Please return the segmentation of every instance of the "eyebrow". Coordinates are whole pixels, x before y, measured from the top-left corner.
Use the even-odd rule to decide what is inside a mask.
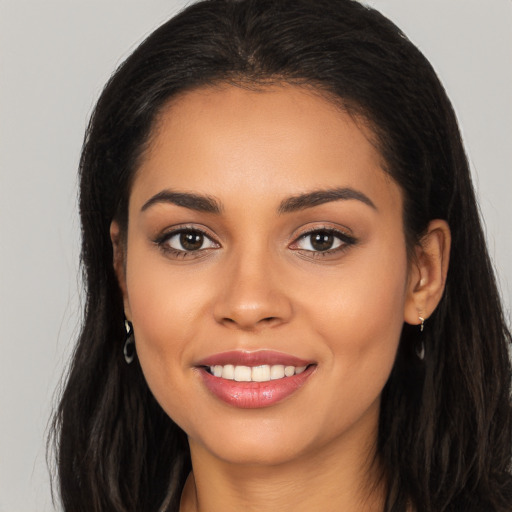
[[[291,197],[282,201],[277,212],[281,214],[294,212],[321,205],[330,202],[342,200],[357,200],[367,205],[376,210],[378,209],[368,196],[361,192],[351,188],[335,188],[331,189],[319,190]]]
[[[342,200],[357,200],[367,205],[376,210],[377,208],[370,198],[363,193],[354,189],[345,187],[347,188],[339,188],[319,190],[290,197],[282,201],[278,209],[278,214],[290,213],[303,210],[324,204],[330,202]],[[141,209],[142,212],[156,204],[164,203],[168,203],[194,210],[207,213],[220,214],[223,209],[221,203],[216,199],[210,196],[169,190],[163,190],[155,195],[145,202]]]
[[[222,211],[222,206],[216,199],[210,196],[191,193],[177,192],[169,190],[163,190],[150,198],[149,200],[145,202],[141,209],[142,212],[156,204],[163,203],[170,203],[182,207],[202,212],[218,214]]]

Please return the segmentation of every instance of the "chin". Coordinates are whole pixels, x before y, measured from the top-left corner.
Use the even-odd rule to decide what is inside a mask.
[[[229,438],[206,447],[211,454],[218,459],[230,464],[234,464],[242,466],[274,466],[286,464],[298,459],[307,451],[306,447],[308,443],[298,443],[299,440],[285,439],[281,436],[272,438],[267,432],[258,439],[243,435],[235,437],[231,436]]]

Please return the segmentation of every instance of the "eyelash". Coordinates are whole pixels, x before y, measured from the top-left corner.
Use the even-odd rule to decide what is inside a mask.
[[[167,232],[157,238],[154,242],[164,253],[176,258],[184,258],[192,256],[198,256],[208,249],[221,247],[206,231],[196,227],[181,227],[168,232]],[[204,241],[208,241],[216,247],[209,247],[195,250],[177,249],[174,248],[169,245],[170,240],[175,237],[184,234],[200,234],[204,239]]]
[[[165,233],[158,237],[154,242],[164,253],[176,258],[183,258],[202,255],[207,250],[220,247],[220,244],[213,239],[206,231],[196,227],[188,227],[184,226]],[[337,229],[329,227],[315,227],[302,234],[293,241],[289,246],[290,249],[294,250],[313,258],[323,257],[345,251],[351,246],[358,242],[355,238]],[[303,249],[296,247],[299,242],[305,240],[315,234],[320,234],[318,233],[332,236],[342,243],[333,249],[319,250]],[[207,239],[213,247],[200,248],[195,250],[177,249],[170,246],[169,241],[175,237],[184,234],[200,234],[204,239],[203,244]]]
[[[346,250],[357,243],[357,239],[340,230],[329,227],[316,227],[301,234],[289,247],[302,253],[307,253],[308,257],[317,258],[331,255],[342,252]],[[342,242],[335,248],[322,251],[318,250],[314,250],[295,248],[293,246],[298,244],[298,242],[304,240],[313,235],[318,233],[330,235]]]

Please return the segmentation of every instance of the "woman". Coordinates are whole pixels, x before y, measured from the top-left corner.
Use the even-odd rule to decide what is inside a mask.
[[[87,292],[84,324],[57,417],[60,488],[65,510],[166,510],[199,511],[233,510],[506,511],[512,502],[509,334],[504,321],[455,116],[443,89],[427,61],[393,24],[376,12],[350,0],[210,1],[195,3],[152,34],[117,71],[104,90],[90,123],[81,160],[82,254]]]

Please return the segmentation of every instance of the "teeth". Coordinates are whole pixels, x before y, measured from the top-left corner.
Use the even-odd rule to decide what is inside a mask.
[[[252,381],[258,382],[262,382],[269,381],[270,379],[270,366],[268,365],[262,365],[264,366],[260,366],[254,367],[252,369]]]
[[[230,380],[234,380],[234,368],[236,368],[232,365],[224,365],[222,369],[222,378]]]
[[[285,375],[284,366],[282,365],[275,365],[271,367],[270,374],[270,379],[273,380],[280,379],[284,377]]]
[[[291,366],[286,366],[284,369],[284,375],[287,377],[293,376],[295,373],[295,367]]]
[[[250,367],[244,366],[236,366],[234,370],[234,380],[240,382],[250,382],[251,380],[251,374],[252,372]]]
[[[209,366],[210,373],[216,377],[220,377],[224,379],[242,382],[266,382],[292,376],[297,375],[305,371],[306,366],[299,367],[279,365],[264,365],[253,367],[246,366],[222,365]]]

